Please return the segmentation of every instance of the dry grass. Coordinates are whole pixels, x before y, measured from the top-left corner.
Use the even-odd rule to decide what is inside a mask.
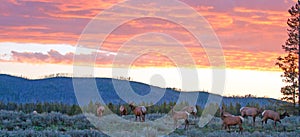
[[[272,137],[297,137],[300,133],[300,116],[293,116],[283,119],[281,124],[279,122],[276,129],[272,128],[274,123],[271,119],[262,129],[261,123],[261,119],[257,117],[256,127],[252,127],[252,118],[246,118],[243,124],[244,132],[242,135],[236,132],[240,129],[236,127],[232,127],[232,132],[228,134],[225,130],[221,130],[222,119],[215,117],[211,119],[208,117],[202,117],[203,121],[209,120],[209,123],[202,127],[199,126],[203,124],[190,125],[189,130],[184,130],[184,121],[180,121],[182,127],[178,129],[174,130],[172,117],[162,114],[146,114],[146,122],[135,122],[135,117],[132,115],[125,116],[124,118],[111,114],[105,115],[100,119],[93,114],[87,113],[73,116],[69,116],[58,113],[27,114],[21,112],[5,111],[0,111],[0,136],[105,136],[101,131],[111,136],[124,137],[148,137],[165,136],[176,137],[181,136],[196,137],[200,136],[211,137],[220,137],[218,136],[235,137],[241,136],[250,137],[263,137],[267,136]],[[99,129],[95,131],[95,127]],[[193,121],[197,123],[197,120]]]
[[[104,116],[99,119],[99,118],[92,114],[86,113],[85,115],[92,124],[98,129],[107,134],[111,136],[137,136],[152,137],[166,135],[174,131],[174,125],[173,121],[170,116],[166,115],[153,121],[147,120],[144,122],[136,122],[134,117],[126,117],[129,119],[123,118],[113,114],[107,115]],[[183,121],[180,122],[183,123]]]
[[[100,130],[105,133],[111,136],[130,137],[145,137],[168,136],[174,137],[181,136],[188,136],[192,137],[203,136],[217,137],[221,136],[232,137],[236,137],[240,136],[251,137],[276,136],[281,137],[289,136],[293,137],[297,136],[300,132],[300,117],[295,116],[283,119],[281,125],[279,122],[276,129],[273,128],[273,121],[269,120],[267,125],[262,128],[261,123],[261,119],[257,117],[256,123],[256,127],[252,127],[252,118],[246,118],[243,124],[244,129],[244,133],[242,135],[238,133],[239,128],[232,126],[232,133],[227,133],[227,131],[221,129],[222,120],[217,117],[213,117],[204,127],[200,127],[204,124],[199,123],[194,126],[190,126],[190,129],[187,131],[181,128],[174,130],[173,120],[170,116],[166,115],[153,121],[149,120],[149,115],[145,122],[135,122],[134,116],[127,116],[123,118],[115,115],[107,115],[103,116],[100,120],[92,114],[85,114],[90,121]],[[211,117],[202,117],[202,120],[207,121]],[[181,122],[182,128],[184,123],[182,120]]]

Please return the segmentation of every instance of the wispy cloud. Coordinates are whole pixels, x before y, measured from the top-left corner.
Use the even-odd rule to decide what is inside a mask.
[[[123,47],[127,50],[111,51],[103,49],[85,49],[91,52],[81,52],[75,53],[76,49],[70,45],[53,45],[47,48],[42,44],[33,44],[26,49],[18,50],[17,47],[13,50],[7,50],[2,46],[0,46],[1,51],[0,56],[1,62],[14,62],[36,64],[55,64],[70,65],[77,64],[77,65],[89,63],[98,67],[126,67],[130,66],[135,67],[176,67],[192,67],[209,68],[217,60],[210,60],[205,51],[202,47],[197,47],[193,46],[184,48],[180,46],[168,47],[158,46],[151,49],[144,46],[135,46]],[[231,50],[224,50],[224,58],[226,61],[226,67],[230,68],[239,69],[271,70],[279,70],[274,66],[275,62],[274,58],[276,58],[282,53],[268,52],[255,52],[255,53],[233,49]],[[74,60],[75,55],[76,59]]]

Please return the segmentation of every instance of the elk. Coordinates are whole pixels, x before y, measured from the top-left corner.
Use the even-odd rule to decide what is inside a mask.
[[[122,116],[127,115],[127,110],[125,106],[121,105],[119,109],[120,111],[120,115]]]
[[[239,131],[241,134],[243,130],[242,123],[244,122],[244,118],[241,116],[235,116],[229,113],[224,111],[221,108],[221,118],[223,121],[222,128],[225,127],[225,131],[228,127],[228,131],[230,134],[230,126],[239,125]]]
[[[97,114],[100,120],[100,118],[101,118],[103,113],[105,109],[103,105],[102,107],[99,103],[97,106],[98,106],[97,110]]]
[[[274,121],[274,128],[276,128],[276,122],[278,121],[280,124],[281,122],[280,120],[285,118],[286,116],[289,117],[291,116],[285,111],[283,114],[279,114],[279,113],[272,110],[265,110],[262,114],[263,117],[261,123],[262,121],[262,126],[264,121],[266,125],[267,124],[267,120],[270,119]]]
[[[186,111],[174,111],[174,109],[175,108],[171,107],[172,113],[172,117],[174,121],[174,125],[175,129],[177,128],[177,124],[178,120],[182,119],[185,120],[185,125],[184,129],[188,129],[189,125],[189,121],[188,120],[190,113]]]
[[[32,113],[36,115],[37,113],[38,115],[38,113],[35,109]]]
[[[195,119],[197,116],[196,117],[197,112],[197,108],[194,106],[186,106],[182,108],[181,111],[185,111],[193,115]]]
[[[242,117],[251,116],[253,119],[253,126],[255,126],[255,120],[257,116],[261,113],[262,113],[262,109],[260,109],[252,107],[242,107],[240,110],[240,112]]]
[[[222,115],[226,117],[229,116],[235,116],[229,113],[230,112],[225,112],[225,110],[223,106],[222,107],[221,109],[220,107],[220,114],[222,119]]]
[[[136,118],[136,122],[137,121],[137,117],[139,117],[139,119],[142,123],[142,120],[144,122],[145,121],[145,117],[146,113],[147,110],[145,106],[134,106],[133,103],[130,103],[129,105],[131,109],[134,113]]]

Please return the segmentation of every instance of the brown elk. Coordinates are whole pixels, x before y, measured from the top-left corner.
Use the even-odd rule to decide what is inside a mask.
[[[221,118],[223,121],[222,128],[225,127],[225,131],[228,127],[228,132],[230,132],[230,126],[239,125],[239,131],[241,134],[243,130],[242,123],[244,122],[244,118],[240,116],[235,116],[229,113],[224,111],[221,108]]]
[[[197,115],[197,108],[194,106],[186,106],[182,108],[181,111],[185,111],[193,115],[195,119],[197,117],[196,113]]]
[[[125,106],[121,105],[119,109],[120,111],[120,115],[122,116],[127,115],[127,110]]]
[[[278,121],[280,124],[281,122],[280,120],[286,117],[286,116],[289,117],[291,116],[285,111],[283,114],[279,114],[279,113],[272,110],[265,110],[262,114],[263,117],[261,123],[262,121],[262,126],[264,121],[266,125],[267,124],[267,120],[270,119],[274,121],[274,128],[276,128],[276,122]]]
[[[172,113],[172,117],[174,121],[174,127],[177,128],[177,124],[178,120],[184,119],[183,120],[185,121],[185,125],[184,129],[188,129],[189,125],[189,123],[188,119],[190,114],[186,111],[175,111],[173,107],[171,107]]]
[[[252,107],[242,107],[240,110],[240,112],[242,117],[251,116],[253,119],[253,126],[255,126],[255,120],[257,116],[261,113],[262,113],[262,109],[260,109]]]
[[[230,113],[225,111],[225,109],[222,105],[222,108],[220,108],[220,115],[222,116],[222,115],[226,117],[229,116],[235,116],[231,114]],[[221,117],[221,118],[222,118],[222,117]]]
[[[99,118],[101,118],[105,109],[103,105],[102,107],[99,103],[97,106],[98,106],[97,110],[97,114]]]
[[[131,102],[129,105],[131,109],[134,113],[136,118],[136,122],[137,121],[137,117],[139,117],[139,119],[142,123],[142,120],[144,122],[145,121],[145,117],[146,113],[147,110],[145,106],[134,106],[133,102],[132,104]]]

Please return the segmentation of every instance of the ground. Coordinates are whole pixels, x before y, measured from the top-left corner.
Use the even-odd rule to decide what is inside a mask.
[[[26,114],[21,112],[17,112],[1,110],[0,113],[0,136],[75,136],[108,136],[103,133],[106,133],[112,136],[120,136],[127,137],[125,136],[135,137],[133,136],[141,137],[139,136],[152,137],[166,135],[171,137],[184,136],[194,137],[203,136],[214,137],[223,136],[230,137],[241,136],[238,132],[238,127],[232,127],[231,133],[229,133],[225,130],[221,128],[222,120],[215,116],[208,124],[203,127],[199,127],[198,125],[191,125],[188,130],[183,130],[183,121],[180,121],[181,126],[175,130],[173,125],[173,121],[169,115],[163,114],[147,114],[146,118],[146,122],[134,122],[136,118],[132,115],[121,117],[111,114],[105,115],[100,119],[93,114],[88,113],[72,116],[70,116],[55,112],[39,114]],[[267,125],[262,127],[260,118],[257,118],[256,127],[252,127],[252,118],[246,118],[243,124],[244,130],[242,136],[261,137],[269,136],[282,137],[297,137],[300,133],[300,116],[292,116],[282,120],[282,124],[278,123],[277,128],[273,129],[273,121],[269,120]]]

